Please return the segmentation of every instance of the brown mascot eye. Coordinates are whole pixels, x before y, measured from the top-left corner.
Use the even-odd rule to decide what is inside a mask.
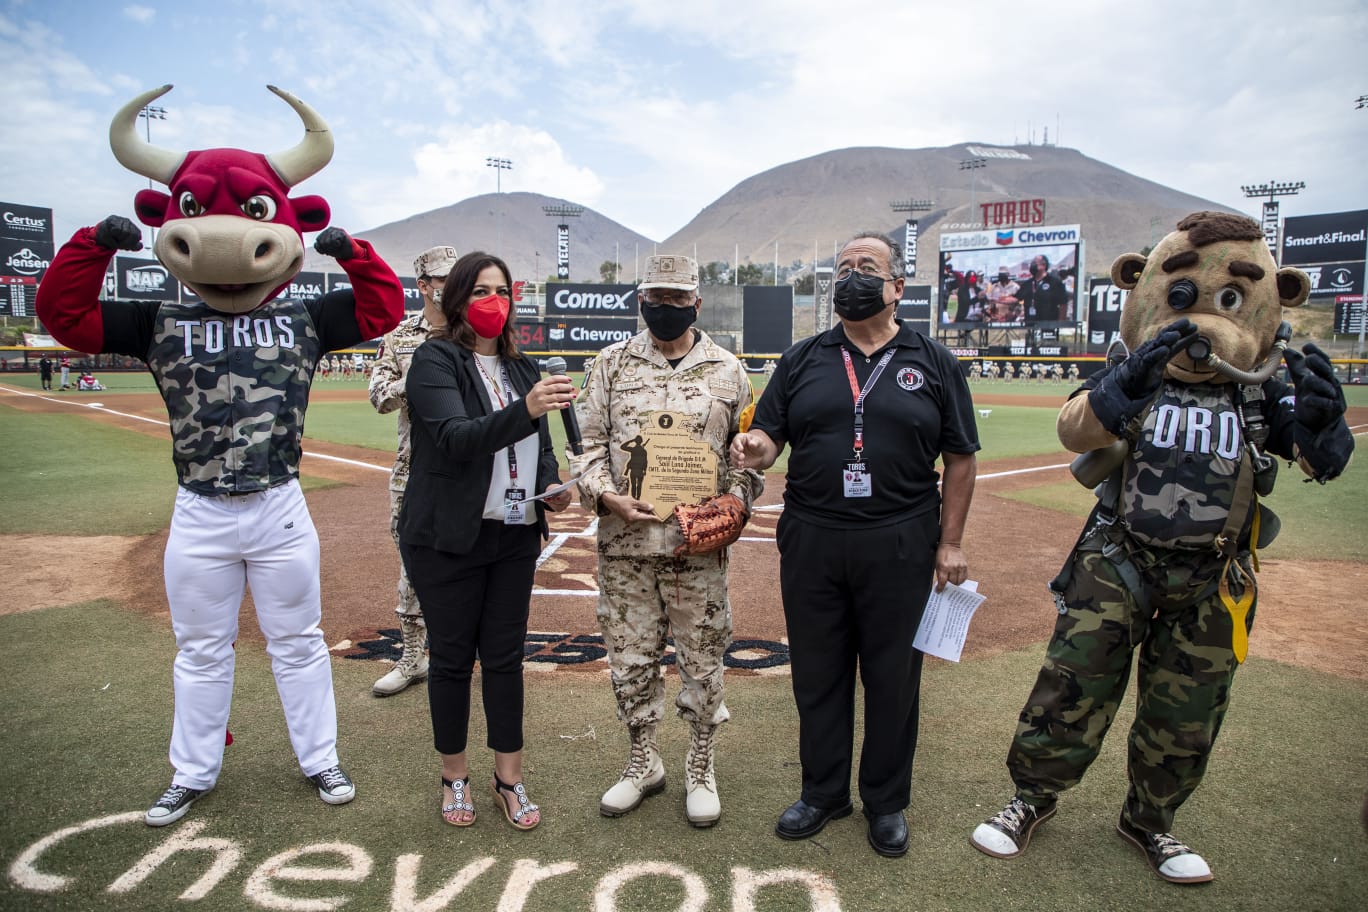
[[[257,195],[250,198],[240,206],[244,214],[253,219],[261,221],[269,220],[275,216],[276,206],[274,200],[268,196]]]
[[[194,217],[204,213],[204,208],[194,197],[190,192],[186,191],[181,193],[177,201],[179,210],[184,217]]]
[[[1227,311],[1232,311],[1238,309],[1241,305],[1243,301],[1243,295],[1241,291],[1235,287],[1227,286],[1219,291],[1216,296],[1216,302],[1221,309]]]

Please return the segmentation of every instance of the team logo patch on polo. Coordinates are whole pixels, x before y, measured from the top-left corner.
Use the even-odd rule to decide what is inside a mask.
[[[896,379],[898,384],[905,390],[912,391],[919,389],[924,385],[924,375],[919,370],[909,367],[905,367],[898,372]]]

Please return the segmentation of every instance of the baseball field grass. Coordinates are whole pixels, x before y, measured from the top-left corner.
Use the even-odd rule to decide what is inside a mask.
[[[727,686],[733,721],[723,728],[717,765],[725,816],[713,830],[693,830],[683,818],[681,775],[687,728],[672,718],[661,727],[670,784],[627,818],[601,818],[597,797],[619,772],[627,748],[603,674],[564,672],[528,676],[527,782],[545,817],[537,831],[518,834],[501,818],[482,780],[491,773],[478,711],[471,740],[478,821],[465,830],[439,820],[437,780],[422,688],[380,702],[368,695],[373,663],[335,662],[341,757],[358,784],[357,801],[339,808],[320,803],[293,763],[266,656],[258,644],[240,648],[230,747],[220,784],[172,828],[148,829],[140,815],[170,779],[166,757],[174,644],[161,623],[106,601],[0,617],[6,734],[0,745],[1,908],[20,910],[328,909],[385,910],[908,910],[1350,910],[1359,906],[1368,877],[1368,846],[1359,822],[1368,685],[1269,661],[1249,661],[1206,782],[1185,809],[1181,836],[1202,849],[1218,874],[1212,885],[1185,889],[1161,882],[1113,831],[1124,789],[1124,738],[1111,738],[1083,784],[1070,792],[1022,859],[992,860],[970,848],[967,834],[1011,795],[1002,757],[1040,656],[1034,647],[963,665],[928,662],[907,858],[893,862],[869,852],[859,813],[806,842],[782,842],[772,834],[774,818],[798,790],[794,712],[786,678],[744,678]],[[1131,712],[1125,703],[1116,723],[1123,732]]]

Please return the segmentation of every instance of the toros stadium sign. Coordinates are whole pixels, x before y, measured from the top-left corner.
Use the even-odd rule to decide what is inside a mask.
[[[980,204],[982,215],[982,228],[997,228],[1024,225],[1041,225],[1045,223],[1046,205],[1045,199],[1020,200],[989,202]]]

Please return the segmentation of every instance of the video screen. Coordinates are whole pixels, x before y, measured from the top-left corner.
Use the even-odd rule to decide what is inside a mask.
[[[1080,321],[1077,280],[1079,263],[1079,243],[1000,246],[991,248],[944,250],[940,251],[940,327],[955,329],[1072,325]]]

